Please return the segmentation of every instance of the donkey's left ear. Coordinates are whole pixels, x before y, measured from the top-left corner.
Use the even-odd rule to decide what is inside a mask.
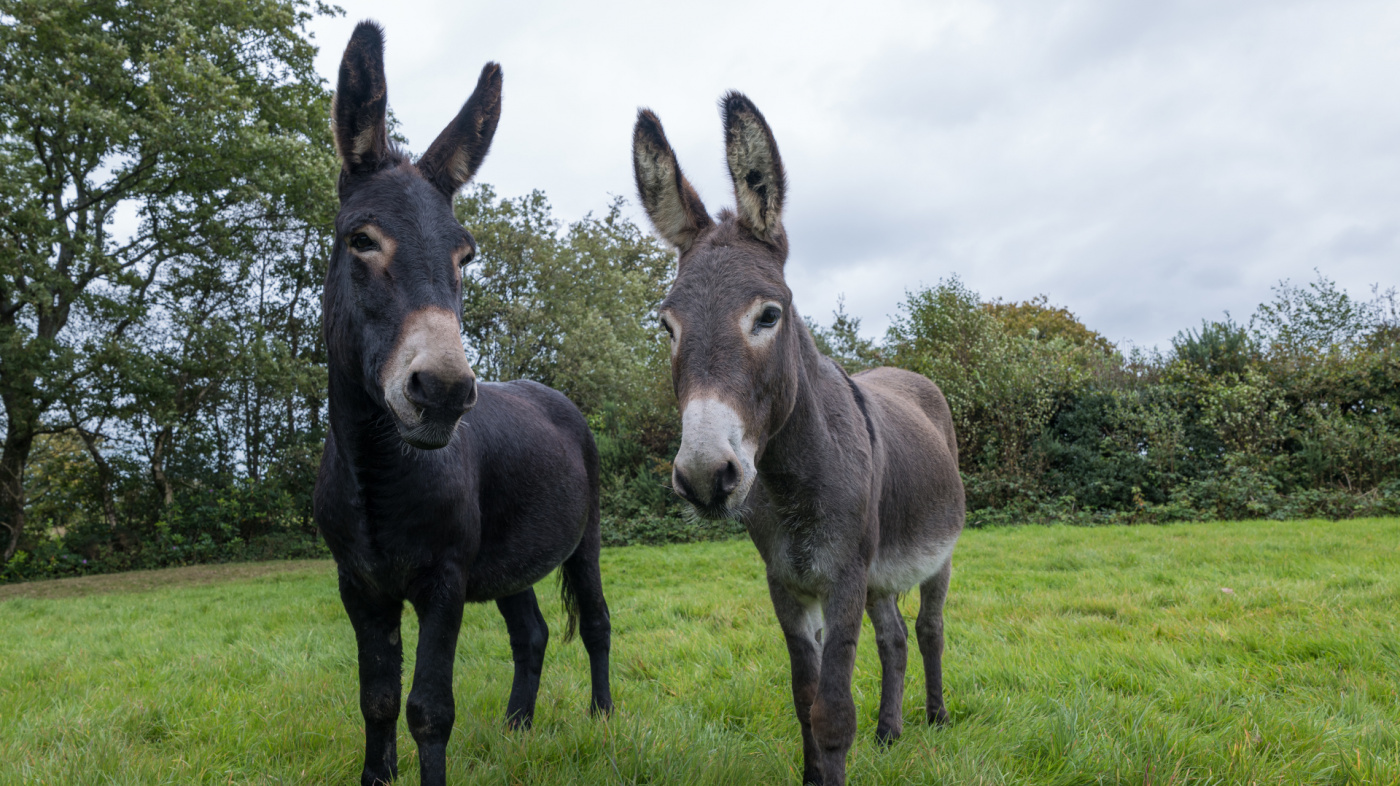
[[[488,153],[500,117],[501,107],[502,73],[499,64],[492,62],[483,67],[477,86],[454,120],[446,127],[419,160],[417,165],[422,175],[450,198],[473,177]]]
[[[761,241],[779,245],[784,239],[781,216],[786,185],[784,170],[774,137],[762,114],[745,95],[730,91],[721,101],[726,144],[726,156],[735,190],[739,221]]]

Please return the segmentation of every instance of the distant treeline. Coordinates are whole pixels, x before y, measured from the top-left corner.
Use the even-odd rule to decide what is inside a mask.
[[[318,300],[332,241],[336,163],[327,128],[328,91],[314,71],[305,24],[315,6],[295,0],[96,5],[75,0],[0,0],[0,556],[0,581],[187,563],[324,553],[310,517],[311,495],[325,432],[325,372]],[[807,322],[822,348],[851,372],[886,363],[926,374],[945,390],[955,415],[971,522],[1151,522],[1199,518],[1345,516],[1400,513],[1400,326],[1393,292],[1355,299],[1321,275],[1302,287],[1284,281],[1246,322],[1210,322],[1180,333],[1166,352],[1122,351],[1044,297],[1023,303],[987,302],[955,278],[906,294],[885,337],[871,341],[841,309],[830,323]],[[456,210],[481,247],[464,285],[464,342],[481,379],[533,378],[567,393],[590,419],[604,461],[604,534],[610,544],[728,537],[740,528],[686,518],[667,485],[680,434],[665,348],[654,312],[673,274],[674,256],[625,217],[621,201],[566,227],[555,219],[542,192],[504,200],[482,185],[457,198]]]
[[[1348,517],[1400,513],[1400,315],[1393,289],[1358,301],[1319,273],[1316,281],[1300,286],[1284,280],[1246,322],[1210,321],[1177,334],[1168,351],[1122,351],[1044,297],[1021,303],[985,302],[953,277],[929,289],[909,293],[883,342],[861,340],[855,321],[839,313],[831,328],[814,328],[820,342],[851,371],[883,363],[917,371],[937,381],[949,399],[959,437],[960,465],[968,492],[969,524],[1062,521],[1078,523],[1155,522],[1189,519]]]

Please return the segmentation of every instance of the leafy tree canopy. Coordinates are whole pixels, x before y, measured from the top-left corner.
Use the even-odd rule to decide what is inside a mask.
[[[312,14],[332,9],[306,0],[0,0],[0,353],[0,400],[4,403],[5,439],[0,460],[0,524],[7,532],[2,558],[11,556],[24,525],[24,469],[36,435],[73,426],[71,416],[104,418],[110,414],[54,405],[101,381],[102,371],[137,358],[135,333],[147,328],[157,301],[198,303],[200,293],[231,279],[260,255],[275,255],[279,235],[326,219],[334,162],[328,153],[326,121],[329,94],[313,68],[314,49],[304,29]],[[87,404],[120,405],[128,391],[110,389],[80,397]]]

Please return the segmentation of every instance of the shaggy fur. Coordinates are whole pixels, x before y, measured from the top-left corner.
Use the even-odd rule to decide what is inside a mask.
[[[901,734],[907,630],[896,604],[898,595],[918,585],[923,598],[915,629],[925,662],[927,719],[935,724],[947,721],[942,691],[943,607],[951,571],[951,553],[964,523],[964,499],[950,409],[936,385],[920,375],[883,367],[849,377],[837,364],[819,354],[783,280],[788,243],[780,217],[787,182],[776,144],[764,117],[745,96],[730,92],[722,101],[726,151],[739,209],[712,222],[684,179],[655,116],[643,110],[635,127],[634,146],[640,197],[659,234],[679,249],[678,275],[659,312],[672,337],[672,374],[685,429],[673,479],[676,490],[703,516],[741,518],[766,564],[770,595],[790,653],[793,697],[804,746],[804,783],[845,784],[845,761],[857,729],[851,682],[862,612],[870,614],[884,674],[876,738],[889,742]]]

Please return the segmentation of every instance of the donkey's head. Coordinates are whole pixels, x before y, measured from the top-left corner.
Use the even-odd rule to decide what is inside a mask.
[[[680,252],[677,277],[659,312],[670,337],[672,376],[682,415],[682,444],[674,462],[673,487],[702,514],[713,517],[737,515],[756,477],[756,462],[771,435],[779,430],[791,412],[797,397],[799,342],[806,329],[793,309],[783,270],[788,248],[781,218],[786,179],[773,135],[761,113],[744,95],[731,92],[721,101],[727,160],[735,189],[737,212],[722,211],[715,222],[683,175],[656,115],[642,109],[634,130],[634,170],[641,201],[658,233]]]
[[[326,282],[325,321],[331,375],[362,388],[372,401],[388,411],[403,441],[418,448],[441,448],[449,442],[460,418],[476,401],[476,383],[460,339],[462,269],[476,253],[475,240],[454,217],[451,202],[455,192],[473,176],[488,151],[500,114],[502,78],[498,64],[486,64],[475,90],[459,113],[415,164],[390,143],[387,132],[382,30],[370,21],[358,24],[343,55],[332,113],[335,143],[342,165],[339,181],[340,208],[335,225],[336,242]]]

